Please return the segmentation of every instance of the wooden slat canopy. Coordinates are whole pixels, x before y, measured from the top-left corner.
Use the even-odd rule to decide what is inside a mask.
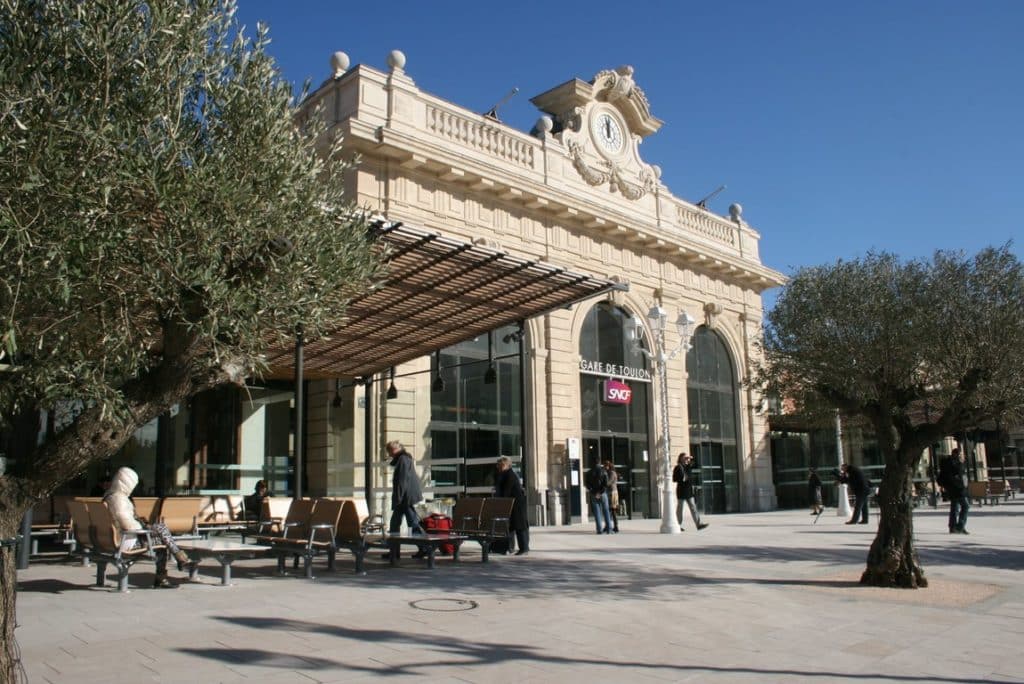
[[[369,375],[520,320],[524,320],[624,286],[538,261],[520,258],[499,250],[394,223],[375,223],[372,229],[389,247],[388,276],[379,288],[350,302],[344,324],[320,340],[306,341],[304,351],[304,373],[307,378],[355,378]],[[267,356],[273,377],[290,377],[294,371],[293,348],[277,348]]]

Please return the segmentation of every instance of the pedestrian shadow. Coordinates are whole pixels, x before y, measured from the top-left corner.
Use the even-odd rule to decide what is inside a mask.
[[[823,678],[846,679],[858,681],[937,682],[983,684],[991,680],[943,677],[932,675],[897,675],[880,672],[843,672],[831,670],[757,668],[753,667],[652,663],[644,661],[607,659],[596,664],[591,657],[577,658],[551,653],[539,647],[502,642],[471,641],[450,635],[383,629],[367,629],[284,618],[256,616],[219,616],[215,618],[233,626],[269,633],[255,640],[266,641],[279,632],[325,636],[340,640],[330,646],[331,653],[354,653],[352,659],[324,658],[317,655],[298,655],[248,648],[213,647],[209,648],[177,648],[178,652],[235,665],[244,664],[302,671],[334,669],[383,677],[408,676],[428,676],[441,668],[532,664],[544,666],[562,666],[577,669],[584,666],[594,671],[595,676],[629,678],[629,672],[694,674],[749,675],[775,679],[786,677],[805,677],[811,681]],[[398,647],[385,663],[376,664],[360,653],[359,647],[368,644]],[[400,653],[408,653],[409,662],[401,662]]]

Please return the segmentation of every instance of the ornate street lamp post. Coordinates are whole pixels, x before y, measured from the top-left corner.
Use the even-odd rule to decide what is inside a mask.
[[[648,318],[653,334],[653,352],[649,352],[638,345],[637,349],[652,361],[657,379],[660,398],[661,458],[662,474],[662,521],[660,532],[666,534],[678,534],[680,530],[675,511],[676,499],[672,484],[672,458],[670,438],[667,381],[667,363],[676,357],[680,351],[689,350],[695,321],[685,310],[681,311],[675,322],[680,338],[678,345],[671,351],[666,350],[665,339],[665,328],[668,316],[666,311],[659,305],[653,305],[648,313]],[[639,321],[635,320],[635,339],[638,343],[643,334],[643,328]]]

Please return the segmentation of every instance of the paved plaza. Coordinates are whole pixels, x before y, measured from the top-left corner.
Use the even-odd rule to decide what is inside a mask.
[[[275,575],[273,559],[239,561],[234,568],[234,586],[220,587],[218,566],[205,562],[198,582],[188,582],[172,570],[178,589],[143,589],[152,579],[151,567],[132,571],[133,592],[118,595],[110,578],[106,589],[90,587],[95,569],[50,559],[19,573],[18,640],[30,682],[357,682],[381,679],[439,682],[729,682],[1024,682],[1024,497],[999,506],[972,507],[968,536],[947,534],[944,508],[919,510],[914,516],[918,545],[932,587],[915,592],[860,587],[856,582],[876,526],[844,525],[830,508],[815,525],[807,510],[713,516],[708,530],[659,535],[659,521],[624,521],[618,535],[597,536],[591,527],[534,528],[529,557],[495,557],[485,566],[475,544],[468,544],[460,564],[441,558],[433,572],[410,558],[394,569],[375,557],[364,576],[355,576],[350,554],[340,555],[337,572],[320,572],[316,581]]]

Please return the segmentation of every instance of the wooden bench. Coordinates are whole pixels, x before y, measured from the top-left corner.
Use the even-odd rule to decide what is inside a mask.
[[[162,499],[159,497],[132,497],[132,501],[135,507],[136,515],[138,518],[148,524],[159,520],[160,511]]]
[[[365,500],[357,500],[347,499],[342,501],[342,508],[338,524],[336,536],[336,544],[338,548],[348,549],[353,555],[355,559],[355,574],[365,574],[364,560],[370,545],[368,540],[370,535],[379,534],[383,526],[378,527],[376,522],[371,520]]]
[[[290,555],[294,556],[297,562],[299,557],[303,558],[305,575],[308,579],[313,579],[312,562],[316,555],[323,553],[327,554],[328,569],[333,571],[337,547],[336,539],[338,526],[344,502],[325,499],[312,500],[306,499],[298,499],[293,501],[280,536],[256,537],[260,544],[270,545],[269,554],[278,556],[278,571],[283,574],[285,570],[285,558]]]
[[[87,502],[79,499],[72,499],[64,503],[69,515],[69,523],[74,544],[70,550],[72,554],[80,554],[83,566],[89,566],[91,561],[92,540],[90,534],[90,520],[87,507]]]
[[[1009,494],[1011,498],[1015,498],[1017,493],[1021,491],[1021,480],[1016,478],[1010,478],[1006,480]]]
[[[988,480],[988,492],[991,497],[994,497],[997,502],[1000,499],[1008,500],[1010,498],[1008,485],[1006,481],[1002,480]]]
[[[173,536],[198,536],[198,520],[203,500],[202,496],[187,496],[185,497],[164,497],[160,504],[158,518],[168,529]]]
[[[108,565],[113,565],[117,573],[118,593],[125,593],[128,589],[128,576],[130,568],[136,563],[142,561],[158,562],[157,553],[166,551],[165,547],[154,543],[150,531],[146,529],[121,532],[116,525],[104,502],[77,502],[84,510],[78,510],[77,516],[89,519],[90,557],[96,562],[96,587],[105,587],[106,571]],[[122,537],[131,535],[140,538],[142,545],[127,551],[122,551],[121,546]]]
[[[257,511],[257,517],[255,521],[251,521],[245,528],[239,530],[243,542],[250,536],[272,536],[280,534],[289,511],[293,500],[291,497],[268,497],[263,500],[260,511]]]
[[[213,532],[236,531],[243,531],[249,526],[245,519],[245,510],[244,497],[240,495],[212,495],[202,497],[196,519],[196,532],[202,536],[206,536]]]
[[[70,534],[70,528],[66,508],[62,511],[56,511],[54,497],[47,497],[35,504],[32,509],[31,526],[31,540],[30,555],[39,555],[39,541],[45,539],[52,539],[56,541],[67,540]]]
[[[967,496],[969,500],[976,501],[980,506],[987,502],[993,505],[998,503],[999,497],[991,494],[989,490],[989,483],[984,481],[973,481],[968,483]]]
[[[472,498],[459,499],[453,511],[453,533],[480,544],[483,562],[488,562],[491,544],[495,541],[508,539],[509,521],[514,503],[514,498],[488,497],[490,498],[478,498],[479,505]],[[477,505],[480,513],[475,513]]]

